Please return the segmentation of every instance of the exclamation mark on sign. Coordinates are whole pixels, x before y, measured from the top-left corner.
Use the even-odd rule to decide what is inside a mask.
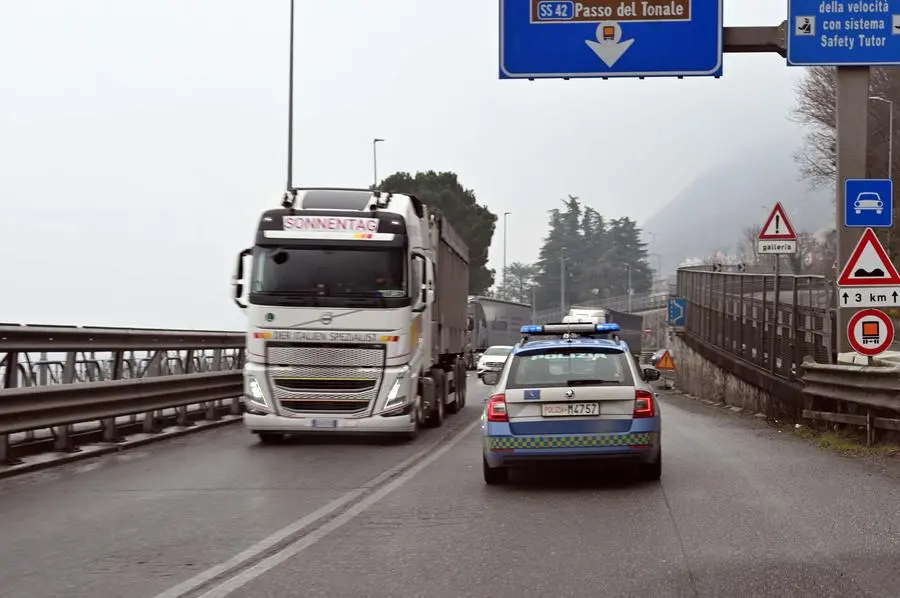
[[[775,216],[775,234],[779,234],[780,230],[780,217],[777,213]]]

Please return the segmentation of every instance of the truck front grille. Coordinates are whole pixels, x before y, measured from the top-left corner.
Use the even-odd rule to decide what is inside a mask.
[[[348,346],[316,344],[292,345],[283,345],[270,343],[267,347],[267,360],[270,365],[293,366],[347,367],[383,367],[385,359],[385,345],[380,345]]]
[[[326,413],[359,414],[369,411],[374,407],[382,381],[385,353],[385,345],[326,345],[306,344],[300,345],[268,344],[267,349],[269,383],[275,398],[283,410],[299,414]]]
[[[296,413],[338,413],[351,414],[364,411],[369,407],[367,402],[350,401],[298,400],[287,399],[280,402],[283,408]]]
[[[377,384],[377,379],[355,379],[311,378],[294,378],[276,377],[274,380],[275,385],[285,390],[299,392],[346,392],[350,393],[359,392],[370,390]]]

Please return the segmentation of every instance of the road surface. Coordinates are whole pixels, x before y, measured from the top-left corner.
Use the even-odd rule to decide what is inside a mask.
[[[900,596],[900,481],[888,470],[826,452],[757,421],[675,395],[664,394],[664,469],[661,483],[639,483],[625,471],[607,468],[574,472],[522,472],[506,487],[486,487],[481,480],[478,416],[485,390],[472,380],[468,407],[410,444],[320,441],[263,447],[237,425],[0,482],[0,596],[38,598],[171,598],[186,596],[253,598],[293,596],[331,598],[388,596],[396,598],[654,596],[666,597],[837,596]]]

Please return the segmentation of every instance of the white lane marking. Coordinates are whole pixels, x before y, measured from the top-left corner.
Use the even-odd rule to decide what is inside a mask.
[[[158,594],[153,598],[180,598],[216,577],[232,569],[239,567],[310,525],[323,518],[328,516],[354,500],[371,488],[379,486],[387,479],[407,468],[433,450],[442,441],[438,439],[410,457],[366,483],[359,488],[349,492],[326,504],[315,511],[289,524],[229,559],[210,568]]]
[[[200,598],[223,598],[287,560],[293,557],[349,522],[376,504],[386,496],[414,478],[423,470],[444,455],[463,439],[467,434],[481,424],[480,420],[475,420],[459,432],[441,448],[430,455],[401,475],[330,521],[251,567],[239,573],[203,594]]]

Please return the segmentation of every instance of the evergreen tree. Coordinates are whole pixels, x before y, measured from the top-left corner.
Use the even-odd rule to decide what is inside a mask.
[[[549,231],[541,249],[535,277],[537,310],[558,308],[560,304],[561,278],[560,258],[564,258],[566,275],[566,306],[581,303],[602,303],[603,298],[621,296],[627,294],[629,273],[634,294],[650,291],[654,274],[648,263],[647,247],[640,239],[640,231],[635,222],[627,217],[608,221],[594,209],[581,204],[578,197],[570,196],[563,201],[564,209],[550,210]]]
[[[426,205],[436,207],[447,219],[468,245],[470,258],[469,293],[474,295],[483,294],[494,282],[494,272],[486,267],[489,249],[495,229],[497,218],[487,207],[478,204],[474,192],[463,187],[459,182],[456,173],[428,171],[417,173],[413,176],[405,172],[394,173],[382,181],[379,189],[401,193],[410,193],[418,197]]]

